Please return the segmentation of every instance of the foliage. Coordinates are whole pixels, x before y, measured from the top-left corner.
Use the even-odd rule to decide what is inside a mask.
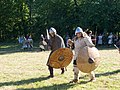
[[[9,38],[10,39],[11,38],[15,39],[18,35],[23,34],[31,33],[36,40],[38,40],[40,36],[41,33],[46,34],[46,29],[49,29],[51,26],[56,28],[59,34],[60,34],[64,37],[67,32],[72,36],[73,33],[76,27],[79,26],[83,28],[84,30],[88,28],[92,30],[95,34],[95,32],[100,33],[109,32],[113,32],[115,33],[120,31],[120,0],[1,0],[0,3],[1,7],[0,12],[0,36],[2,40]]]
[[[29,10],[27,7],[27,5],[26,5],[24,0],[1,0],[0,3],[1,8],[0,11],[0,23],[1,21],[0,26],[0,34],[2,39],[9,39],[16,38],[18,34],[24,33],[22,32],[25,31],[25,25],[27,22],[29,15],[28,16]]]

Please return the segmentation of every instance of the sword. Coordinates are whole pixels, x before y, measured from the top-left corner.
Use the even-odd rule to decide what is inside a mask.
[[[119,49],[116,45],[115,43],[114,45],[119,52]]]
[[[49,32],[48,34],[48,29],[46,29],[47,37],[48,41],[50,39]]]

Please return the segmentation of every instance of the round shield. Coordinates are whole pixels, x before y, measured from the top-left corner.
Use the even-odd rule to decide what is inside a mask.
[[[49,65],[54,68],[63,68],[68,66],[72,60],[73,56],[73,55],[72,51],[68,48],[61,48],[53,52],[50,56],[49,61]]]
[[[89,73],[94,70],[96,69],[99,64],[100,60],[100,56],[97,48],[95,47],[86,47],[88,46],[85,47],[81,49],[80,49],[77,60],[77,66],[79,69],[81,71],[85,73]]]

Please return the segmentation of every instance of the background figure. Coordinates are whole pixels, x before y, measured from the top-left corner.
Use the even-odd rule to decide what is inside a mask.
[[[22,49],[27,49],[31,48],[29,49],[33,48],[33,40],[31,35],[27,34],[27,35],[28,36],[24,37],[24,41],[23,44]]]
[[[113,43],[113,34],[111,32],[110,35],[108,37],[108,46],[111,46]]]
[[[115,34],[113,37],[113,42],[115,45],[118,40],[118,35]]]
[[[92,34],[91,39],[94,45],[95,44],[96,46],[96,36]]]
[[[39,46],[42,52],[43,49],[43,51],[47,50],[47,44],[46,39],[43,34],[41,34],[40,41],[39,45],[40,44]]]
[[[103,45],[107,45],[107,36],[104,32],[102,39],[103,43]]]
[[[88,29],[85,31],[87,34],[91,39],[92,33],[92,31]]]
[[[26,37],[24,37],[24,41],[23,44],[22,49],[27,49],[28,47],[28,39],[27,41]]]
[[[95,35],[93,35],[91,30],[88,29],[85,31],[86,33],[91,39],[94,44],[96,44],[96,39]]]
[[[28,48],[33,48],[33,40],[31,35],[29,35],[28,40]]]
[[[24,41],[24,36],[23,35],[18,37],[18,41],[21,45]]]
[[[51,54],[56,50],[60,48],[65,48],[65,46],[64,41],[62,37],[58,35],[55,29],[51,27],[49,30],[50,37],[49,41],[49,45],[48,43],[50,50],[51,48],[51,52],[49,56],[50,57]],[[50,73],[51,74],[47,77],[50,78],[54,77],[53,70],[53,66],[52,68],[49,64],[49,58],[48,59],[47,65]],[[61,74],[65,73],[64,72],[64,68],[61,68],[62,71]]]
[[[66,46],[69,47],[68,42],[67,43],[68,39],[70,39],[70,37],[68,33],[67,34],[65,38]]]
[[[98,39],[98,43],[96,44],[101,45],[103,44],[103,39],[102,41],[103,37],[101,34],[99,34]]]
[[[119,52],[120,54],[120,38],[118,42],[116,42],[117,47],[118,47]]]

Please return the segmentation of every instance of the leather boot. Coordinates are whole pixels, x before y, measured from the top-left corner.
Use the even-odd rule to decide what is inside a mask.
[[[64,74],[65,70],[64,72],[64,68],[61,68],[61,72],[62,70],[61,74]]]
[[[95,82],[96,80],[96,78],[92,78],[91,80],[90,78],[90,82]]]
[[[53,78],[54,77],[53,72],[53,68],[50,66],[48,66],[48,67],[50,74],[48,77],[49,78]]]
[[[77,83],[78,81],[78,79],[73,79],[73,80],[69,82],[71,83]]]

